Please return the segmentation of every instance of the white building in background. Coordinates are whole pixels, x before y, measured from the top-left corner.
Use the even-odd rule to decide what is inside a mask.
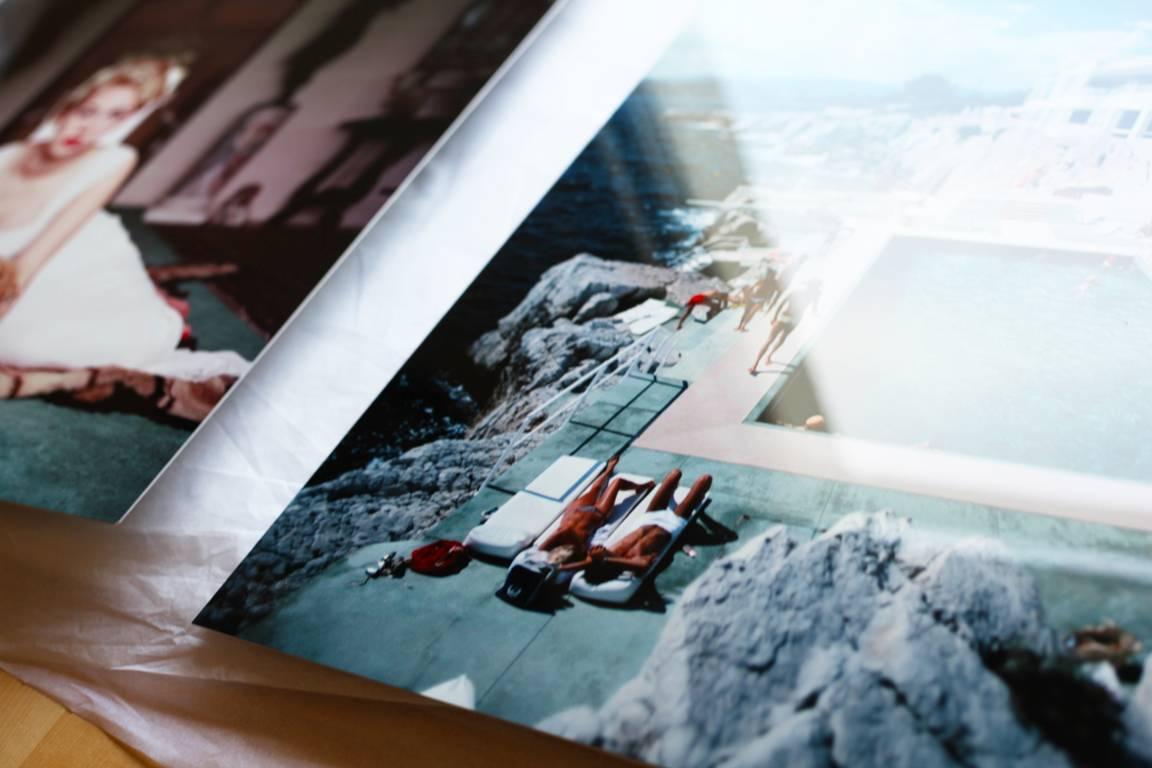
[[[1152,56],[1097,62],[1065,70],[1033,89],[1022,102],[1012,105],[981,105],[958,111],[918,114],[891,107],[787,113],[765,120],[753,152],[763,147],[776,166],[763,183],[739,187],[719,207],[757,211],[785,249],[816,253],[835,238],[825,234],[802,242],[779,225],[798,214],[825,213],[850,228],[886,226],[903,233],[1048,247],[1147,255],[1152,244]],[[721,257],[751,263],[764,255],[747,245]]]
[[[1051,130],[1071,137],[1087,133],[1111,136],[1115,138],[1152,141],[1152,55],[1092,64],[1066,71],[1032,92],[1024,106],[1025,113],[1031,117],[1037,117]]]

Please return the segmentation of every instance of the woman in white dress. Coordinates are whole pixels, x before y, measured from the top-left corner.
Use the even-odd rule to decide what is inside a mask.
[[[118,140],[169,94],[182,73],[171,61],[138,58],[101,70],[65,97],[42,127],[26,141],[0,146],[0,364],[12,390],[6,394],[0,377],[0,397],[28,396],[61,391],[86,391],[80,400],[96,400],[118,388],[154,397],[160,407],[180,417],[199,420],[249,364],[234,352],[194,352],[178,348],[184,328],[183,318],[161,295],[147,273],[140,254],[118,218],[103,209],[135,167],[136,153]],[[80,387],[82,369],[89,377]]]

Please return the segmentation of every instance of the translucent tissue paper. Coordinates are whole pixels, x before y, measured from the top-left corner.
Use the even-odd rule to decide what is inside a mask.
[[[505,765],[545,752],[561,763],[599,765],[602,756],[537,734],[190,626],[190,622],[453,301],[649,68],[687,13],[686,3],[612,1],[565,4],[377,220],[263,355],[259,363],[152,487],[129,520],[115,527],[29,509],[5,510],[0,532],[0,665],[160,764],[176,766],[448,763]]]

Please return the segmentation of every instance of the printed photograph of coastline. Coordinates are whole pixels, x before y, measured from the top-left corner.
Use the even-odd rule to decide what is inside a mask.
[[[1144,607],[1152,579],[1152,455],[1145,439],[1152,412],[1143,389],[1152,323],[1152,13],[1122,1],[1095,8],[917,2],[859,8],[838,1],[789,10],[731,1],[709,4],[489,264],[198,617],[196,624],[626,757],[666,766],[1152,765],[1152,673],[1144,672],[1152,625]]]
[[[114,522],[120,518],[249,367],[255,357],[549,9],[550,0],[279,0],[257,3],[228,0],[108,0],[77,6],[48,0],[37,7],[22,46],[7,54],[0,84],[0,416],[0,501]]]

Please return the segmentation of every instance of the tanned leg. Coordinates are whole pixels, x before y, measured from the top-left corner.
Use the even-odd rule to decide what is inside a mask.
[[[737,327],[737,331],[747,331],[750,322],[763,306],[762,304],[749,301],[745,306],[742,317]]]
[[[603,470],[585,491],[568,505],[565,510],[575,507],[592,506],[596,504],[612,476],[619,461],[619,457],[613,457],[606,464]]]
[[[768,352],[770,347],[780,333],[781,325],[778,321],[773,325],[768,338],[759,351],[752,365],[749,369],[749,373],[755,375],[757,367],[759,366],[761,360]]]
[[[692,513],[704,499],[711,487],[713,480],[709,474],[703,474],[694,483],[688,493],[680,504],[674,510],[676,515],[684,519],[689,519]]]
[[[648,511],[660,510],[666,508],[672,498],[675,491],[679,484],[682,474],[679,469],[673,469],[666,476],[654,494],[648,506]]]
[[[767,353],[766,358],[766,363],[771,362],[772,357],[783,345],[794,329],[794,326],[789,326],[775,335],[774,339],[775,343]]]
[[[676,329],[680,330],[691,315],[696,305],[688,305],[680,317]]]

